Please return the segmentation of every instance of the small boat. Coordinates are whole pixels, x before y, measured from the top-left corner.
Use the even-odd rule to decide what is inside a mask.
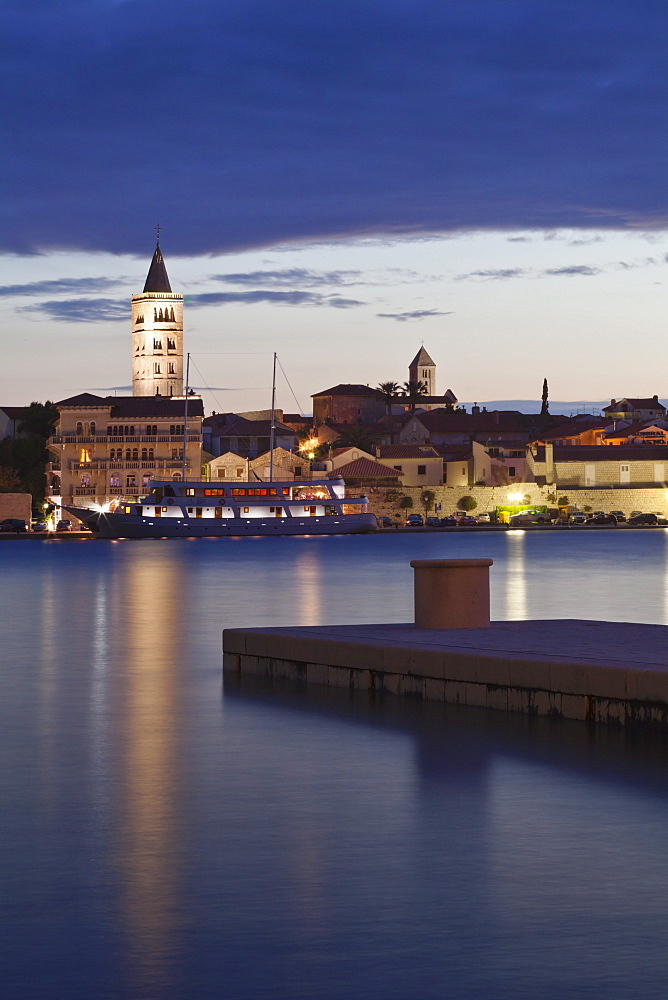
[[[96,508],[62,507],[78,518],[100,538],[221,537],[230,536],[341,534],[370,532],[377,529],[376,516],[368,511],[368,499],[364,496],[346,497],[344,481],[340,479],[323,479],[311,481],[201,482],[151,480],[147,485],[148,493],[143,499],[119,500]]]

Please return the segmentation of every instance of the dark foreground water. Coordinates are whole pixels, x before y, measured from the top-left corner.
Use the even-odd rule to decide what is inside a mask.
[[[130,542],[12,542],[0,544],[0,993],[9,1000],[189,1000],[329,1000],[358,997],[373,1000],[664,998],[668,989],[668,750],[661,739],[483,712],[251,683],[221,685],[220,639],[224,625],[411,620],[411,557],[491,554],[494,617],[587,617],[668,622],[668,532],[586,532]]]

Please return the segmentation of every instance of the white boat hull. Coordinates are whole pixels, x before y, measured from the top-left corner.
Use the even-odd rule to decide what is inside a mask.
[[[180,538],[300,535],[326,535],[364,533],[377,530],[376,516],[367,512],[341,515],[265,518],[194,518],[152,517],[114,512],[108,513],[73,507],[63,507],[83,521],[98,538],[114,539],[121,538]]]

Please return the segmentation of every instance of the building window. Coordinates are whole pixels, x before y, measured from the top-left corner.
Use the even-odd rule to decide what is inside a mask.
[[[162,350],[162,343],[160,339],[154,338],[153,347],[154,350]]]
[[[90,424],[90,434],[91,436],[95,436],[96,432],[96,423],[97,422],[93,421]]]
[[[82,422],[78,421],[76,425],[76,434],[80,436],[83,435],[83,426]]]
[[[142,448],[141,452],[141,456],[142,460],[146,460],[147,458],[147,450],[146,448]]]
[[[509,466],[508,473],[509,471],[509,476],[514,477],[516,476],[516,467],[512,466]]]
[[[156,362],[154,362],[153,368],[154,374],[160,374],[161,370],[160,363]]]
[[[149,461],[154,459],[154,449],[149,447],[148,452],[148,457]]]
[[[133,475],[128,475],[126,480],[126,484],[128,488],[130,488],[135,487],[136,483],[136,477]]]
[[[168,374],[175,374],[175,367],[174,363],[168,363]]]
[[[294,475],[298,477],[302,476],[302,467],[300,466],[295,466],[294,471]]]
[[[139,456],[138,448],[134,448],[132,451],[132,459],[133,461],[137,461]]]
[[[131,459],[131,451],[128,447],[128,449],[126,449],[126,461],[132,460]]]
[[[401,465],[396,465],[393,467],[396,471],[400,472],[404,471],[403,470]]]
[[[167,341],[167,349],[170,350],[176,350],[176,345],[174,340],[168,338]]]
[[[417,475],[423,476],[426,475],[426,466],[424,465],[418,465],[417,468]]]
[[[115,474],[110,475],[110,485],[112,488],[116,488],[120,487],[120,476]]]

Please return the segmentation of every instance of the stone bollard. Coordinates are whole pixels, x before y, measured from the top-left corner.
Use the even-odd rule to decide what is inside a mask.
[[[414,560],[409,564],[414,568],[415,624],[418,628],[444,629],[451,628],[473,628],[488,627],[490,623],[489,568],[493,563],[493,559],[478,559],[430,560]]]

